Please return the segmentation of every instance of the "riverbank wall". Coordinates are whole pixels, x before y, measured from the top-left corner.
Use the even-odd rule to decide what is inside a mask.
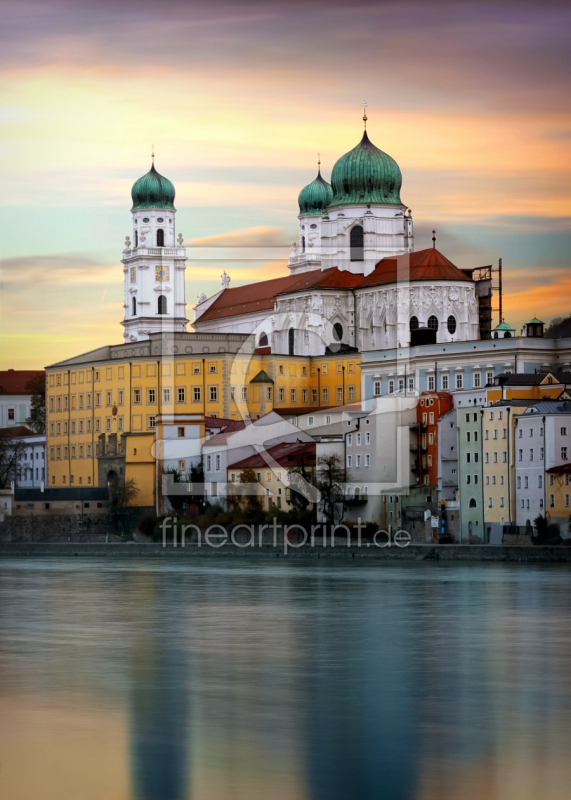
[[[405,547],[389,546],[383,548],[365,544],[360,547],[341,541],[332,546],[319,544],[296,547],[289,545],[246,547],[228,543],[218,548],[204,545],[188,544],[184,547],[163,546],[159,544],[123,543],[54,543],[8,542],[0,543],[0,558],[16,557],[83,558],[149,558],[157,560],[198,560],[228,556],[239,557],[253,561],[261,559],[297,559],[353,561],[357,559],[392,561],[435,561],[535,563],[571,563],[571,547],[559,546],[531,546],[449,545],[411,544]]]

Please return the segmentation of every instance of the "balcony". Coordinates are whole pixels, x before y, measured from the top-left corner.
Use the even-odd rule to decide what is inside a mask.
[[[289,261],[290,264],[298,264],[306,262],[321,262],[321,253],[310,253],[304,252],[294,256],[290,256]]]

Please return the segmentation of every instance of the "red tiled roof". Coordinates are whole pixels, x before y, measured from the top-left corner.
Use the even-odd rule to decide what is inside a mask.
[[[560,465],[547,469],[546,472],[551,473],[558,474],[562,474],[566,473],[571,472],[571,463],[568,463]]]
[[[34,436],[38,435],[28,428],[24,426],[13,426],[15,427],[0,428],[0,436],[11,439],[28,437],[29,436]]]
[[[275,461],[283,467],[293,467],[299,465],[303,459],[306,467],[315,466],[316,452],[316,446],[315,442],[298,442],[289,443],[281,443],[272,447],[265,451],[271,460]],[[258,453],[228,466],[232,469],[242,469],[260,467],[269,467],[268,462],[263,454]]]
[[[276,294],[299,280],[299,276],[293,275],[224,290],[214,302],[201,316],[197,317],[196,321],[201,322],[231,316],[265,310],[273,308]]]
[[[226,428],[227,426],[235,424],[236,420],[233,420],[224,418],[205,416],[205,423],[206,427],[215,428]]]
[[[351,289],[394,283],[398,281],[420,281],[431,282],[446,280],[472,282],[472,279],[459,269],[434,247],[424,250],[400,256],[382,259],[368,276],[340,270],[336,267],[325,270],[315,270],[297,275],[274,279],[225,290],[195,322],[201,322],[265,310],[273,309],[277,295],[305,291],[311,288],[336,289],[342,288]]]
[[[0,371],[0,395],[28,395],[29,393],[25,388],[28,381],[40,375],[45,377],[45,370],[18,370],[11,369]]]
[[[402,256],[382,259],[376,266],[374,271],[369,275],[363,278],[360,287],[390,283],[394,283],[398,281],[416,281],[431,282],[445,280],[472,282],[470,278],[434,247]]]

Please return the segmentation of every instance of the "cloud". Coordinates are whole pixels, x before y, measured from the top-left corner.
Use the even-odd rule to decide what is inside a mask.
[[[195,246],[206,247],[245,247],[268,246],[287,246],[286,236],[283,228],[272,226],[255,226],[253,227],[233,230],[225,233],[204,237],[192,239],[188,244],[189,247]]]
[[[110,263],[105,264],[84,254],[64,253],[58,254],[14,257],[3,259],[0,263],[0,280],[5,291],[11,287],[29,291],[31,284],[35,287],[41,285],[78,287],[86,284],[95,285],[106,285],[111,281],[121,282],[121,274],[116,264]]]

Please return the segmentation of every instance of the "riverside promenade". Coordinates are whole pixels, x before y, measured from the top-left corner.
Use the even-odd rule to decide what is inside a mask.
[[[389,561],[425,561],[540,563],[571,563],[571,546],[526,546],[462,545],[458,544],[440,545],[411,543],[405,547],[390,546],[380,547],[365,543],[358,547],[341,540],[333,546],[320,544],[299,546],[288,544],[249,546],[226,543],[223,547],[199,546],[195,543],[174,547],[170,543],[165,547],[159,543],[45,543],[11,542],[0,543],[0,558],[15,557],[46,557],[50,558],[73,557],[88,557],[174,559],[219,558],[226,556],[247,558],[251,560],[284,559],[319,559]]]

